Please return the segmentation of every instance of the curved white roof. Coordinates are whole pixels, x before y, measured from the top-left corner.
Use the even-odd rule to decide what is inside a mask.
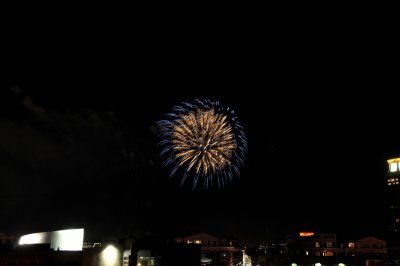
[[[50,249],[69,251],[77,251],[82,250],[83,244],[84,229],[82,228],[80,229],[71,229],[54,231],[46,232],[41,232],[29,234],[21,236],[19,241],[19,245],[36,244],[50,244]]]

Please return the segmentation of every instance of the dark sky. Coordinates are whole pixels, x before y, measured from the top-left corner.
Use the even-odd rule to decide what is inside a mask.
[[[110,29],[103,27],[73,32],[65,25],[54,32],[52,28],[41,30],[27,28],[15,38],[7,49],[6,80],[2,86],[0,126],[0,230],[17,234],[60,229],[68,227],[85,227],[88,238],[116,237],[143,232],[205,232],[235,236],[249,244],[264,239],[267,233],[272,236],[291,231],[306,230],[368,234],[382,233],[384,226],[384,194],[386,159],[400,154],[398,136],[398,94],[392,62],[390,37],[368,25],[347,26],[282,23],[276,22],[265,27],[259,26],[220,24],[216,27],[169,27],[157,24],[133,34],[126,34],[127,27]],[[167,170],[162,168],[156,144],[155,123],[176,104],[196,98],[216,100],[235,109],[247,136],[249,151],[241,176],[223,189],[195,190],[180,187],[177,179],[169,179]]]

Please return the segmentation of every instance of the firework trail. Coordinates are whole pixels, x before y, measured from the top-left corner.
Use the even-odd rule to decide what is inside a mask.
[[[182,103],[172,109],[172,112],[167,114],[166,119],[156,122],[160,132],[159,136],[161,140],[159,144],[162,148],[160,155],[165,158],[164,166],[171,166],[171,177],[179,170],[183,170],[183,175],[181,181],[182,186],[189,175],[192,179],[193,189],[197,186],[199,180],[204,181],[204,187],[207,188],[216,182],[220,188],[240,174],[240,168],[244,163],[244,159],[247,152],[247,143],[243,129],[233,111],[220,105],[219,102],[213,102],[209,100],[196,100],[192,103]]]

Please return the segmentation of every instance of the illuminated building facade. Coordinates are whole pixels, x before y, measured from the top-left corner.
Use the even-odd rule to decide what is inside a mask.
[[[286,242],[289,254],[293,255],[304,256],[325,256],[329,257],[333,256],[337,256],[341,249],[337,248],[336,234],[316,234],[312,232],[299,232],[299,235],[286,235]]]
[[[55,231],[34,233],[26,235],[21,236],[19,240],[19,245],[46,244],[50,244],[50,249],[56,250],[71,251],[81,251],[83,246],[84,230],[83,228],[81,229],[71,229]]]
[[[388,220],[388,253],[391,266],[392,265],[400,265],[400,158],[395,158],[387,160],[388,165],[387,184],[387,198],[389,211]]]
[[[338,265],[342,264],[347,265],[373,265],[385,265],[387,258],[387,241],[374,237],[370,236],[354,241],[338,242],[335,234],[316,234],[312,232],[301,232],[297,235],[287,235],[286,239],[288,251],[285,259],[290,259],[298,265],[317,265],[317,263],[321,263],[321,265]]]

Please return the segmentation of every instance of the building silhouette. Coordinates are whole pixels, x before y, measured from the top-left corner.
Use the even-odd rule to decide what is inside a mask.
[[[15,236],[5,233],[0,232],[0,246],[3,245],[10,245],[10,246],[14,244],[15,240]]]
[[[194,244],[177,243],[169,236],[161,234],[150,234],[135,239],[132,243],[129,257],[127,265],[138,266],[136,265],[147,266],[160,266],[158,265],[167,266],[201,266],[201,249],[200,245]]]
[[[175,238],[175,242],[180,244],[191,245],[195,244],[201,248],[201,251],[203,265],[233,266],[243,261],[243,249],[240,244],[238,240],[234,237],[228,236],[217,236],[209,234],[203,233],[191,235]],[[210,260],[209,262],[203,262],[206,258]]]

